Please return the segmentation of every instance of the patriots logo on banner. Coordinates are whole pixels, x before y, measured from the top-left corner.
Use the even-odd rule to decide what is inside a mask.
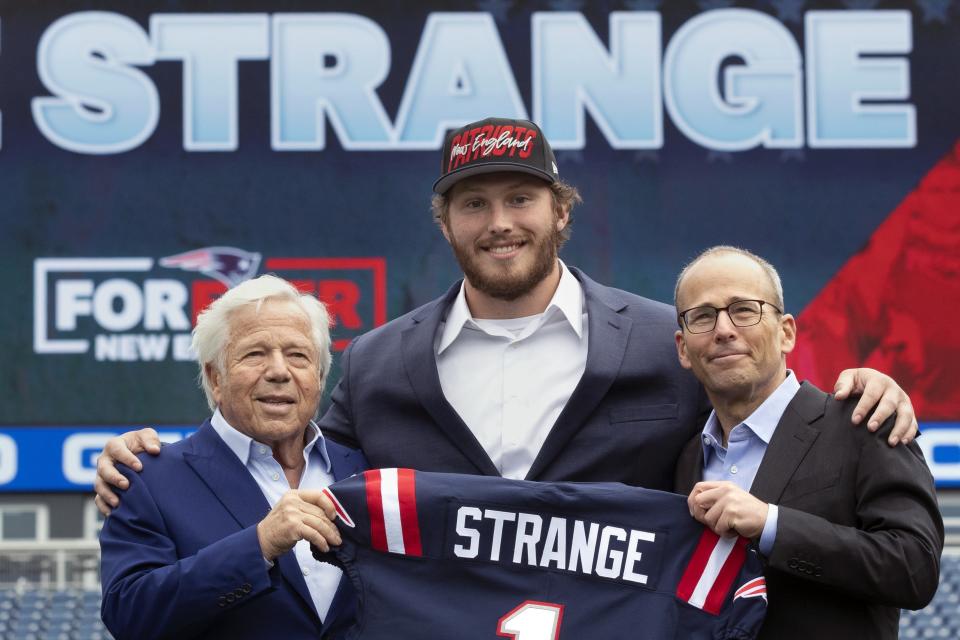
[[[232,247],[208,247],[201,249],[190,251],[159,259],[159,264],[164,267],[177,268],[187,271],[196,271],[215,279],[230,288],[253,277],[257,272],[261,259],[261,254]]]
[[[747,598],[760,597],[767,603],[767,595],[765,578],[760,576],[745,583],[736,590],[734,596],[734,600],[741,598]]]

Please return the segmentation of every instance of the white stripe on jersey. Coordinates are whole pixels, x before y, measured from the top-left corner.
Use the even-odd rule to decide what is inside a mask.
[[[380,469],[381,481],[381,495],[383,508],[384,522],[388,548],[391,553],[405,554],[398,490],[398,474],[396,468]]]
[[[720,537],[713,549],[706,565],[690,598],[689,603],[702,609],[709,594],[727,558],[736,544],[738,537]]]

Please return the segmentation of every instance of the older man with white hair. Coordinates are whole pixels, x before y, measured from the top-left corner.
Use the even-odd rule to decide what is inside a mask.
[[[185,638],[338,637],[353,620],[354,599],[351,586],[338,568],[317,562],[310,553],[311,543],[323,550],[341,541],[332,521],[333,507],[321,488],[366,467],[362,454],[325,440],[314,422],[330,362],[328,316],[322,303],[279,278],[265,275],[232,288],[199,316],[193,337],[202,386],[213,414],[192,436],[164,448],[163,456],[142,455],[143,473],[127,473],[129,484],[121,505],[106,522],[101,534],[104,621],[116,638]]]

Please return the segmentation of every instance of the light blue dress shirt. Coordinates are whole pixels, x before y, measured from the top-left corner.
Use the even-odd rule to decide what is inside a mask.
[[[212,427],[248,470],[272,508],[288,490],[297,488],[319,490],[334,482],[324,439],[317,426],[312,420],[308,426],[309,440],[304,448],[305,467],[298,487],[290,487],[281,465],[274,459],[271,446],[256,441],[232,427],[217,409],[211,419]],[[325,620],[341,579],[342,571],[327,563],[319,563],[311,554],[309,542],[301,539],[294,547],[294,552],[308,589],[320,619]]]
[[[722,445],[722,429],[715,412],[711,413],[703,430],[702,439],[704,465],[703,478],[710,481],[730,481],[746,491],[750,489],[771,438],[786,408],[800,388],[793,372],[788,370],[786,378],[768,398],[746,419],[731,430],[726,449]],[[772,550],[777,531],[778,507],[770,503],[765,525],[762,531],[758,546],[761,553],[768,556]]]

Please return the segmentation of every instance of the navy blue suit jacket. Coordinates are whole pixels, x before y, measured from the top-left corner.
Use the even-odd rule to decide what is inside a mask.
[[[117,639],[192,638],[336,637],[353,620],[355,597],[348,580],[342,580],[326,620],[321,624],[293,552],[286,553],[268,570],[257,539],[256,525],[271,509],[253,477],[212,428],[208,419],[191,437],[164,447],[159,456],[140,455],[144,471],[138,474],[122,468],[131,484],[121,498],[121,504],[105,522],[101,533],[103,601],[102,613],[105,624]],[[328,441],[327,448],[334,477],[339,480],[367,468],[361,453]]]
[[[570,269],[584,288],[589,330],[588,356],[584,374],[550,432],[526,478],[541,481],[612,481],[661,490],[672,490],[674,464],[686,442],[701,428],[710,407],[696,378],[679,366],[673,337],[677,324],[673,307],[595,283],[578,270]],[[435,336],[459,290],[459,282],[442,297],[354,340],[341,358],[342,376],[331,397],[331,405],[319,423],[324,434],[361,449],[373,467],[408,467],[424,471],[500,475],[490,458],[442,393],[434,351]]]

